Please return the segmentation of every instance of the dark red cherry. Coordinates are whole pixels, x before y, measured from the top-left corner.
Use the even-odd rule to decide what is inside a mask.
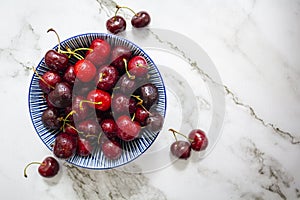
[[[113,94],[112,102],[111,103],[111,107],[112,111],[116,114],[124,114],[129,112],[129,106],[130,100],[127,95],[125,95],[121,93],[117,93]]]
[[[61,83],[57,83],[54,90],[49,93],[48,98],[48,99],[53,106],[57,108],[65,108],[72,104],[72,91],[69,84],[65,82],[59,82]]]
[[[64,54],[58,52],[54,50],[49,50],[45,55],[45,63],[51,70],[58,71],[63,71],[67,68],[69,60],[68,56]]]
[[[120,158],[121,154],[122,154],[122,150],[121,146],[119,142],[115,140],[106,140],[102,145],[101,147],[102,151],[106,158],[113,160],[115,160],[119,158]]]
[[[116,34],[122,32],[126,29],[126,22],[124,18],[120,16],[116,15],[118,16],[114,16],[107,20],[106,25],[106,29],[113,34]]]
[[[100,67],[97,72],[97,74],[95,78],[95,81],[98,88],[99,89],[108,91],[112,89],[115,85],[119,77],[118,78],[119,73],[117,69],[114,67],[109,65],[105,65],[105,66]]]
[[[64,128],[64,132],[74,136],[77,137],[78,137],[78,132],[74,125],[75,124],[66,124]]]
[[[58,161],[53,157],[49,156],[50,157],[46,157],[42,162],[43,163],[37,162],[32,162],[27,165],[24,170],[24,177],[28,178],[27,177],[26,171],[29,166],[33,164],[39,164],[38,171],[39,174],[44,177],[49,178],[54,177],[58,172],[60,168],[59,165]]]
[[[72,115],[73,118],[75,122],[81,121],[85,119],[88,115],[90,111],[90,107],[86,104],[81,102],[86,99],[85,98],[81,96],[74,96],[72,102],[72,110],[75,112]]]
[[[100,128],[99,124],[96,120],[90,119],[88,119],[83,121],[78,124],[76,124],[76,129],[78,129],[79,130],[81,135],[87,139],[89,139],[91,141],[95,141],[98,137],[100,132]]]
[[[163,117],[160,113],[154,112],[152,112],[150,116],[147,118],[146,123],[148,128],[153,131],[156,132],[161,130],[164,122],[164,118]]]
[[[138,122],[132,121],[130,117],[126,115],[122,115],[117,119],[116,123],[118,127],[117,136],[121,139],[125,141],[129,141],[133,140],[138,137],[141,130],[141,127]]]
[[[118,45],[113,48],[111,54],[111,65],[115,66],[120,72],[125,72],[125,64],[124,59],[128,62],[132,55],[132,52],[129,47],[123,46]]]
[[[62,123],[62,122],[59,118],[59,114],[57,109],[53,108],[47,108],[47,109],[43,111],[42,116],[41,118],[43,123],[45,126],[46,127],[52,129],[57,129],[61,127]]]
[[[132,17],[131,22],[132,26],[136,28],[141,28],[146,26],[150,23],[151,19],[149,14],[145,11],[141,11],[137,13]]]
[[[111,97],[110,93],[107,92],[102,90],[97,89],[89,92],[87,96],[87,100],[86,102],[90,107],[95,108],[102,111],[106,111],[110,109],[111,103]]]
[[[130,74],[134,76],[141,77],[145,76],[148,72],[148,69],[149,67],[146,60],[143,56],[135,56],[129,60],[128,65],[128,70]]]
[[[76,76],[76,78],[83,82],[88,82],[92,80],[95,76],[97,70],[94,64],[90,61],[86,59],[82,59],[82,60],[77,61],[75,65],[74,66],[74,72]]]
[[[74,70],[74,66],[72,65],[68,67],[64,73],[63,77],[64,81],[65,81],[71,85],[73,85],[76,79],[76,76]]]
[[[77,147],[78,137],[76,137],[72,135],[67,133],[62,132],[58,134],[55,139],[53,150],[54,155],[58,158],[65,159],[67,159],[75,155]]]
[[[135,116],[134,120],[140,123],[141,126],[145,126],[146,125],[146,121],[149,116],[149,112],[140,106],[136,107],[135,115],[133,116]]]
[[[57,51],[53,50],[49,50],[45,55],[44,61],[45,59],[45,64],[52,70],[60,72],[66,71],[65,70],[68,66],[69,59],[68,56],[62,53],[61,54],[61,49],[60,40],[59,36],[55,30],[51,28],[46,32],[54,32],[56,35],[58,42],[58,49]]]
[[[201,151],[206,149],[208,145],[208,140],[206,136],[205,132],[199,129],[194,129],[189,133],[188,137],[191,141],[191,148],[196,151]]]
[[[175,141],[170,147],[170,150],[172,154],[173,155],[178,158],[183,159],[188,159],[190,157],[191,147],[190,143],[186,141],[182,141],[178,140],[179,141]]]
[[[111,51],[111,47],[109,43],[105,40],[103,39],[97,38],[93,40],[89,48],[93,50],[87,51],[87,52],[85,56],[85,59],[90,61],[97,67],[99,67],[107,63],[109,59]]]
[[[151,82],[140,87],[140,94],[143,101],[143,105],[148,109],[150,109],[150,107],[156,103],[157,103],[158,97],[159,96],[157,87],[153,84]]]
[[[121,92],[125,94],[132,94],[137,88],[137,83],[136,79],[133,79],[129,78],[125,73],[118,81],[117,86],[119,86]]]
[[[80,156],[86,157],[87,156],[91,155],[91,154],[93,150],[93,146],[91,144],[90,140],[85,139],[83,138],[79,138],[78,140],[78,144],[76,153]]]
[[[116,123],[113,119],[109,118],[110,119],[105,119],[101,121],[100,125],[102,129],[102,130],[108,138],[112,138],[116,137],[117,132],[118,128]]]
[[[48,93],[54,88],[57,83],[61,82],[61,78],[59,74],[53,71],[48,71],[43,74],[39,81],[39,85],[43,92]]]

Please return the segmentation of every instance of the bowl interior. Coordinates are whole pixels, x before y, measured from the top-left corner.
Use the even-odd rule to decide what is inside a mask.
[[[95,148],[91,155],[86,157],[75,155],[66,161],[77,166],[92,169],[107,169],[117,167],[125,164],[135,159],[145,152],[148,149],[158,136],[159,132],[153,132],[146,128],[143,128],[140,135],[137,139],[127,142],[121,141],[123,152],[120,158],[116,160],[107,159],[103,154],[100,148]],[[89,47],[92,41],[97,38],[105,39],[111,46],[121,45],[129,47],[132,51],[134,55],[140,55],[144,57],[150,67],[149,72],[150,77],[148,81],[156,86],[159,94],[158,101],[154,108],[158,112],[163,116],[165,116],[166,108],[166,93],[164,83],[158,69],[150,57],[139,47],[130,41],[114,35],[101,33],[86,33],[88,34],[83,34],[72,37],[61,42],[61,47],[64,51],[68,46],[72,50],[83,47]],[[43,93],[39,86],[39,77],[34,73],[30,84],[28,100],[29,102],[29,111],[33,125],[39,137],[48,148],[50,150],[52,150],[52,146],[55,140],[56,134],[60,132],[60,130],[52,130],[45,127],[41,120],[42,113],[48,107]],[[42,59],[36,68],[36,71],[40,76],[50,69],[46,66],[44,58]],[[69,62],[73,64],[78,60],[72,56]],[[85,51],[78,51],[78,53],[84,56]],[[58,46],[52,48],[57,50]]]

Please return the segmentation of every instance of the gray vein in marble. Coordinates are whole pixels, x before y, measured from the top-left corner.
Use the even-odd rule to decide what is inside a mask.
[[[128,173],[120,171],[114,169],[102,171],[94,170],[87,170],[75,167],[67,163],[63,165],[67,168],[66,169],[68,175],[71,179],[73,183],[73,188],[77,195],[79,199],[87,200],[88,199],[103,199],[126,200],[150,199],[154,199],[161,200],[166,199],[165,195],[158,189],[149,184],[149,180],[143,175],[141,173],[137,174]]]
[[[115,1],[111,0],[96,0],[96,1],[99,5],[99,11],[101,14],[102,10],[104,10],[108,18],[113,17],[116,10],[116,6],[118,5]],[[122,10],[121,10],[117,13],[121,13],[122,16],[126,19],[131,19],[132,16]]]
[[[240,157],[246,161],[249,162],[250,166],[257,164],[257,171],[259,175],[265,178],[265,179],[258,178],[260,179],[257,181],[261,186],[261,188],[278,195],[281,199],[286,200],[289,196],[293,195],[290,191],[293,186],[295,190],[295,197],[300,195],[296,192],[300,190],[294,185],[294,180],[291,174],[288,173],[281,165],[281,164],[272,157],[261,151],[255,144],[252,140],[246,138],[242,138],[240,142],[242,151],[237,150],[236,154],[240,154]]]
[[[6,48],[4,47],[0,48],[0,55],[8,58],[13,60],[17,65],[22,66],[23,70],[24,70],[26,75],[27,75],[31,74],[29,73],[32,68],[33,65],[34,67],[34,63],[31,63],[31,61],[26,61],[20,60],[17,56],[18,53],[22,53],[22,50],[18,48],[19,44],[22,42],[23,38],[22,39],[23,34],[30,34],[36,39],[33,41],[37,41],[40,37],[34,30],[31,24],[27,22],[24,22],[24,24],[18,34],[11,39],[10,47]],[[17,77],[20,73],[21,69],[17,68],[10,76],[13,78]],[[38,46],[37,44],[33,44],[34,50],[39,52],[41,50]]]
[[[281,129],[274,124],[267,122],[258,115],[253,107],[240,101],[236,94],[227,86],[225,85],[221,85],[215,81],[213,79],[210,75],[206,73],[198,66],[197,62],[188,57],[185,52],[179,49],[176,45],[169,41],[165,41],[161,39],[160,38],[159,36],[150,30],[149,31],[154,37],[156,39],[161,43],[165,43],[166,44],[177,52],[182,55],[195,71],[201,75],[204,81],[210,81],[210,82],[219,86],[223,87],[226,93],[226,95],[229,95],[235,104],[248,110],[248,111],[252,117],[263,125],[263,126],[271,128],[275,133],[290,141],[291,144],[300,144],[300,139],[298,139],[291,133],[287,131],[285,131]],[[250,17],[250,14],[247,16]]]

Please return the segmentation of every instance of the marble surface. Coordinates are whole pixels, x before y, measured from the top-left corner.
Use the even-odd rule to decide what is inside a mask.
[[[300,104],[300,55],[300,0],[264,0],[260,1],[252,0],[210,0],[141,1],[81,0],[40,1],[34,0],[22,1],[12,0],[1,3],[0,12],[1,21],[0,52],[1,71],[0,80],[1,125],[2,129],[0,136],[2,157],[0,171],[1,199],[122,199],[258,199],[290,200],[300,199],[300,175],[299,171],[300,157]],[[61,171],[56,178],[49,180],[41,178],[33,167],[28,170],[29,178],[23,178],[23,168],[30,161],[39,160],[51,154],[36,134],[30,120],[27,98],[29,85],[32,74],[30,67],[36,66],[47,50],[57,44],[55,37],[45,33],[48,28],[55,28],[63,39],[82,33],[93,32],[106,32],[105,21],[114,14],[116,4],[126,5],[136,10],[146,10],[152,15],[152,21],[146,32],[153,34],[152,30],[159,29],[170,30],[184,35],[192,40],[205,51],[213,63],[222,81],[218,86],[223,91],[225,118],[216,145],[204,159],[195,158],[185,161],[178,160],[156,169],[143,171],[143,167],[137,162],[131,164],[131,169],[127,170],[116,169],[104,171],[94,171],[78,168],[61,161]],[[201,112],[200,123],[207,124],[206,119],[210,117],[212,107],[209,99],[205,92],[197,100]],[[199,81],[204,84],[209,70],[196,65],[196,71],[200,72]],[[177,106],[172,104],[167,108],[174,111],[169,123],[188,120],[176,118]],[[165,135],[156,142],[161,145],[168,144],[170,138]],[[155,39],[169,45],[179,42],[166,39],[162,40],[158,34]],[[165,59],[167,64],[163,63],[163,58],[158,62],[170,66],[178,64],[174,59]],[[174,48],[180,54],[185,55],[189,53],[186,49]],[[188,80],[193,80],[193,73],[182,74]],[[126,18],[130,21],[130,12],[122,11]],[[128,25],[128,33],[135,31]],[[176,99],[176,94],[171,93],[170,98]],[[173,78],[166,70],[165,75]],[[182,109],[189,107],[183,103]]]

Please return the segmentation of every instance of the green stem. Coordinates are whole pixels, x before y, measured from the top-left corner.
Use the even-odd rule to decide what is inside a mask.
[[[57,32],[52,28],[51,28],[47,30],[47,34],[49,32],[54,32],[56,34],[58,41],[58,52],[61,53],[61,47],[60,42],[61,44],[60,39],[60,38]]]
[[[128,9],[129,10],[135,15],[137,15],[137,13],[133,10],[130,8],[126,6],[120,6],[118,5],[116,6],[117,10],[121,9],[125,8],[123,9]]]
[[[42,163],[40,162],[32,162],[28,164],[27,164],[25,168],[24,169],[23,173],[25,178],[27,178],[27,173],[26,172],[28,167],[33,164],[37,164],[42,165]]]
[[[126,73],[130,79],[135,79],[135,76],[130,74],[128,70],[127,60],[124,58],[123,59],[125,66]]]

